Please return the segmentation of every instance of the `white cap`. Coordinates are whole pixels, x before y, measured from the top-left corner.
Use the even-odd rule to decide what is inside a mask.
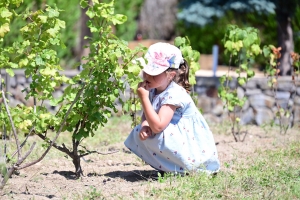
[[[178,69],[180,65],[180,64],[185,63],[184,62],[180,49],[175,46],[168,43],[164,43],[160,42],[154,44],[149,47],[147,52],[145,56],[145,60],[144,58],[139,58],[137,59],[141,64],[143,67],[143,71],[148,74],[154,76],[158,75],[170,68]]]

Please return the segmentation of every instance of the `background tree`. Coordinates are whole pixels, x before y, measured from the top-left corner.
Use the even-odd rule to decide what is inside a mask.
[[[282,46],[282,58],[280,66],[281,71],[281,75],[286,75],[290,74],[291,64],[290,54],[294,49],[294,40],[299,40],[299,38],[293,38],[292,24],[295,24],[291,20],[299,7],[299,1],[295,0],[282,1],[272,0],[249,0],[245,1],[235,0],[182,0],[179,5],[182,10],[178,14],[178,18],[183,21],[185,27],[192,30],[194,37],[197,37],[195,33],[197,29],[203,28],[204,26],[209,30],[212,35],[224,35],[224,27],[223,23],[244,24],[244,26],[253,26],[262,30],[262,44],[264,44],[264,40],[270,40],[265,43],[278,43],[278,45]],[[200,35],[203,37],[208,38],[213,37],[209,33]],[[215,22],[220,26],[213,26]],[[204,42],[210,42],[206,38]],[[211,53],[211,46],[208,52]],[[277,24],[273,23],[277,20]],[[277,36],[273,34],[277,32]],[[299,30],[299,27],[294,28]]]
[[[291,68],[293,61],[291,57],[291,53],[294,52],[294,48],[293,33],[291,18],[293,17],[296,11],[296,7],[300,5],[300,1],[298,0],[284,0],[286,1],[278,0],[273,0],[271,1],[275,3],[276,7],[275,12],[276,10],[277,21],[278,43],[278,47],[279,45],[282,49],[281,53],[282,55],[279,61],[280,63],[280,74],[283,75],[291,75]]]
[[[120,25],[115,25],[115,34],[120,38],[124,40],[129,41],[133,40],[136,36],[137,31],[138,27],[138,17],[141,9],[142,3],[143,5],[144,0],[123,0],[121,1],[115,1],[115,13],[117,13],[122,14],[127,16],[127,20],[124,24]],[[105,0],[108,2],[111,0]]]
[[[81,61],[82,56],[87,56],[89,53],[89,49],[87,48],[85,48],[85,46],[89,46],[88,41],[85,37],[92,37],[92,34],[87,24],[89,18],[86,14],[87,8],[81,8],[80,11],[79,27],[79,44],[77,49],[76,47],[76,60],[78,60],[78,62],[82,62]],[[90,0],[89,3],[90,5]]]
[[[144,39],[157,39],[170,40],[175,37],[175,26],[177,19],[176,15],[177,11],[178,0],[145,0],[140,12],[138,28],[138,32],[141,34]]]
[[[138,22],[137,21],[141,6],[143,2],[143,0],[124,0],[120,1],[115,1],[114,4],[114,12],[118,14],[122,14],[126,16],[127,16],[127,20],[124,24],[120,25],[116,24],[117,25],[113,25],[113,31],[115,35],[121,39],[128,41],[130,41],[134,39],[136,35]],[[80,19],[78,19],[79,36],[78,39],[79,45],[77,45],[76,51],[76,55],[77,61],[80,61],[81,57],[84,56],[88,55],[89,51],[89,49],[87,48],[83,48],[87,45],[89,45],[87,40],[83,37],[86,36],[91,37],[92,35],[87,25],[88,20],[88,16],[85,14],[86,10],[87,9],[81,9],[80,13],[81,11]],[[111,0],[102,0],[101,2],[107,3],[111,2]],[[91,1],[89,1],[89,4],[91,4]],[[96,36],[95,33],[94,36]]]

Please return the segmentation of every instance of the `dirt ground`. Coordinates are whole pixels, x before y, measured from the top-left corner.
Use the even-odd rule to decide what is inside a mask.
[[[161,187],[161,183],[153,178],[156,172],[148,165],[146,165],[133,154],[128,151],[122,143],[105,147],[110,151],[119,150],[117,153],[106,155],[90,155],[85,157],[85,161],[82,161],[82,167],[84,171],[84,175],[81,179],[76,180],[73,173],[74,169],[73,165],[70,159],[65,158],[45,159],[39,163],[31,167],[21,170],[19,175],[14,175],[9,179],[8,183],[0,193],[0,199],[27,199],[80,199],[87,198],[95,193],[100,193],[106,199],[134,199],[134,195],[138,194],[141,196],[152,187]],[[275,130],[267,130],[254,126],[248,126],[248,133],[244,142],[235,142],[231,134],[220,134],[221,130],[214,130],[214,136],[221,164],[245,160],[248,157],[255,157],[256,153],[258,149],[264,150],[278,148],[283,148],[291,142],[300,139],[300,127],[289,131],[286,135],[281,135]],[[93,187],[97,189],[93,191]]]

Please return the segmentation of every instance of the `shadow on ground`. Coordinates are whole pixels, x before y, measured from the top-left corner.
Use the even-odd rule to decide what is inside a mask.
[[[58,174],[64,177],[69,180],[75,180],[79,178],[77,178],[75,173],[71,171],[59,171],[55,170],[54,172],[53,170],[53,174]],[[48,174],[43,174],[46,175]]]
[[[146,181],[150,179],[155,180],[157,180],[159,171],[153,170],[144,170],[142,171],[138,170],[135,170],[131,171],[118,171],[110,172],[102,175],[107,176],[113,178],[121,178],[127,181],[131,182],[142,181]]]
[[[85,176],[90,177],[94,177],[101,176],[113,178],[120,178],[130,182],[142,181],[153,180],[157,180],[159,176],[158,171],[154,170],[144,170],[142,171],[138,170],[135,170],[131,171],[113,171],[105,174],[89,173]],[[77,179],[75,173],[71,171],[59,171],[55,170],[54,172],[53,170],[53,174],[58,174],[64,177],[68,180],[75,180]],[[46,175],[47,177],[47,173],[42,175]],[[161,175],[162,176],[163,176],[162,172]]]

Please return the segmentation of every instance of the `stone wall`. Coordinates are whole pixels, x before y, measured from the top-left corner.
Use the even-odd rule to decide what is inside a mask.
[[[300,124],[300,80],[298,79],[295,84],[292,82],[291,77],[280,77],[278,80],[278,89],[274,99],[274,94],[268,85],[267,78],[262,76],[251,79],[244,87],[238,87],[238,92],[239,96],[246,96],[248,99],[241,112],[241,124],[254,124],[261,125],[265,123],[269,123],[272,119],[276,121],[275,114],[277,110],[276,104],[285,109],[290,109],[292,113],[292,117],[284,120],[289,120],[291,124]],[[197,83],[195,86],[195,91],[198,95],[198,107],[202,110],[203,114],[209,121],[220,122],[228,117],[226,110],[224,110],[222,101],[218,98],[219,76],[215,77],[208,75],[200,75],[206,73],[197,73],[196,76]],[[15,70],[15,77],[8,77],[1,69],[2,76],[7,84],[6,88],[9,92],[8,99],[10,100],[9,104],[12,106],[16,106],[18,104],[24,104],[28,106],[33,106],[33,99],[25,100],[26,87],[28,88],[32,78],[25,78],[23,70]],[[57,88],[53,95],[57,97],[63,94],[63,90],[67,85],[63,85]],[[74,76],[79,72],[76,70],[70,70],[62,72],[68,77],[72,77]],[[49,102],[42,103],[50,110],[54,111],[57,108],[49,106]],[[237,84],[237,81],[235,79],[229,83],[233,89]]]
[[[4,70],[1,70],[2,79],[4,79],[6,84],[4,88],[4,89],[8,91],[7,99],[9,100],[9,105],[14,107],[15,106],[19,104],[23,104],[27,106],[33,106],[34,104],[32,97],[27,100],[25,99],[27,87],[28,89],[32,80],[30,77],[28,78],[25,77],[24,70],[14,70],[15,76],[11,77],[4,72]],[[58,97],[62,95],[64,90],[66,87],[66,85],[61,85],[61,87],[59,87],[55,88],[54,97]],[[62,72],[65,75],[70,78],[71,78],[80,72],[77,70],[67,70]],[[43,102],[43,104],[50,110],[54,111],[55,109],[56,108],[51,106],[48,101]],[[0,98],[0,102],[2,102],[2,98]],[[41,102],[38,102],[39,106]]]
[[[252,79],[242,87],[238,85],[238,97],[248,97],[244,107],[236,113],[240,113],[241,124],[254,124],[261,125],[265,123],[269,123],[273,120],[276,124],[280,121],[274,116],[278,110],[278,107],[282,108],[285,110],[290,110],[291,116],[287,118],[283,117],[283,123],[293,125],[300,124],[300,80],[297,80],[294,84],[291,77],[279,77],[277,90],[276,92],[271,89],[268,84],[268,79],[265,77],[257,77]],[[198,95],[198,105],[202,110],[204,116],[210,120],[217,122],[221,122],[224,118],[228,118],[228,113],[223,107],[223,102],[218,97],[218,88],[220,84],[219,77],[196,76],[197,83],[195,87],[195,90]],[[238,84],[236,79],[234,79],[229,82],[230,88],[235,88]]]

